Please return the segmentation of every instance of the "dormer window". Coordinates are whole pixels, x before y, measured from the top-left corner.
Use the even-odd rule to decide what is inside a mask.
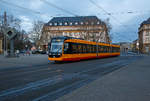
[[[53,23],[49,23],[50,27],[52,24]]]
[[[57,26],[57,23],[54,23],[55,26]]]
[[[65,22],[65,25],[67,25],[67,22]]]
[[[78,22],[75,22],[75,25],[78,25]]]
[[[60,27],[62,24],[63,23],[59,23]]]
[[[70,25],[72,25],[72,22],[70,22]]]

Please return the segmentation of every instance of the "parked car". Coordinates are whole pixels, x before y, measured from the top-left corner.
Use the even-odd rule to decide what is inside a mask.
[[[127,52],[127,53],[132,55],[136,55],[137,53],[130,51]]]
[[[34,50],[33,49],[32,54],[40,54],[40,51],[38,50]]]
[[[46,52],[47,51],[43,50],[39,53],[44,54],[46,54]]]
[[[34,50],[33,49],[32,54],[46,54],[46,51],[44,50]]]

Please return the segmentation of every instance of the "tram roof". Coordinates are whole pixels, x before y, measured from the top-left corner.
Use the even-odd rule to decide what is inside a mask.
[[[60,36],[52,38],[55,39],[59,39],[68,40],[68,42],[74,42],[83,43],[92,44],[96,44],[96,42],[90,41],[85,40],[81,38],[70,37],[66,36]],[[113,46],[114,47],[121,47],[119,45],[111,44],[100,42],[98,42],[98,45]],[[75,40],[72,40],[73,39]]]

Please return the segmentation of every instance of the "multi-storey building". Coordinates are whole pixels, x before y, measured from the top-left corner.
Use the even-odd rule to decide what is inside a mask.
[[[150,53],[150,17],[149,19],[141,23],[139,30],[139,34],[138,32],[139,36],[139,49],[141,53]]]
[[[67,36],[79,38],[82,38],[86,40],[100,42],[110,43],[110,38],[108,32],[108,30],[106,24],[95,16],[78,16],[76,17],[56,17],[52,18],[49,22],[44,25],[43,30],[40,41],[39,42],[40,45],[47,45],[51,38],[57,36]]]
[[[131,43],[127,42],[120,42],[119,46],[120,44],[120,49],[121,53],[129,53],[127,52],[132,50],[131,47]]]

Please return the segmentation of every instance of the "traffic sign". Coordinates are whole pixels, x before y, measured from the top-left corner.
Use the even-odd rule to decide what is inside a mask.
[[[12,39],[18,34],[11,28],[7,28],[4,32],[4,33],[10,41]]]

